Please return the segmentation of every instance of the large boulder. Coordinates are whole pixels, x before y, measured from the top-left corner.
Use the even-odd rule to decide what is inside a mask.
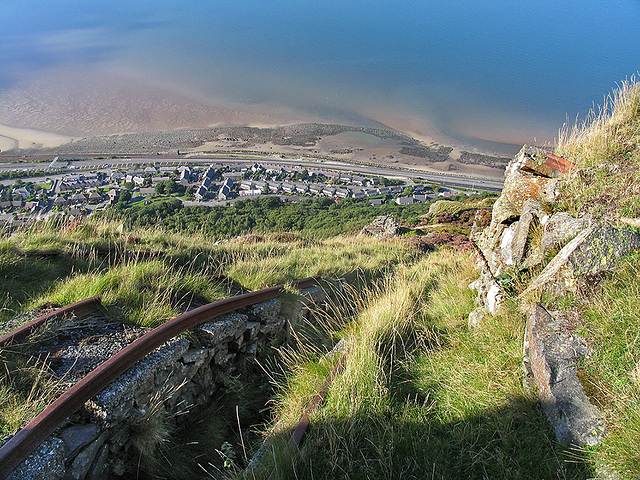
[[[371,224],[367,225],[361,230],[360,235],[368,235],[380,238],[389,238],[397,236],[400,230],[400,225],[392,216],[388,215],[389,216],[378,216]]]

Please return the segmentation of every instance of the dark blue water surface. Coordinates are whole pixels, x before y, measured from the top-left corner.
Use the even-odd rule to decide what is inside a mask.
[[[585,113],[621,80],[640,70],[640,2],[636,0],[534,0],[527,2],[499,0],[419,0],[313,0],[170,0],[162,2],[143,0],[104,0],[97,2],[82,0],[24,0],[5,3],[0,10],[0,89],[8,89],[35,72],[53,67],[84,68],[90,66],[133,72],[139,78],[160,79],[206,99],[224,99],[237,104],[282,106],[331,121],[385,121],[385,114],[422,120],[450,137],[468,142],[552,140],[563,121]]]

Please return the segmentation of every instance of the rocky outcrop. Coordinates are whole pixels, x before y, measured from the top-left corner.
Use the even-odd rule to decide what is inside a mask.
[[[388,215],[389,216],[379,216],[371,223],[362,228],[360,235],[374,236],[380,238],[391,238],[397,236],[400,231],[400,225],[392,216]]]
[[[533,280],[522,296],[537,289],[543,289],[548,292],[558,293],[567,292],[577,292],[593,277],[613,268],[616,260],[623,256],[640,251],[640,235],[606,225],[591,226],[579,232],[547,265],[537,278]]]
[[[506,168],[504,191],[495,203],[490,225],[484,229],[474,228],[471,235],[480,257],[481,276],[469,286],[478,291],[477,308],[468,316],[469,327],[475,327],[481,324],[485,315],[496,313],[500,308],[506,292],[518,278],[538,272],[519,296],[523,309],[531,308],[525,338],[525,360],[543,408],[555,430],[558,441],[582,445],[594,445],[601,440],[605,432],[602,416],[586,397],[576,374],[576,363],[579,358],[588,354],[585,343],[574,335],[575,319],[568,321],[572,312],[555,312],[551,315],[540,303],[527,307],[526,302],[543,294],[554,296],[586,292],[603,273],[613,268],[620,257],[640,251],[640,235],[614,227],[591,217],[576,218],[565,212],[553,213],[555,200],[563,180],[561,174],[574,166],[561,158],[525,145]]]

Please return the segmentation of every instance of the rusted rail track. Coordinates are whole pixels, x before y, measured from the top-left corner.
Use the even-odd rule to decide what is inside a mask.
[[[309,405],[301,417],[289,441],[289,446],[300,446],[306,434],[309,427],[311,414],[315,411],[326,396],[333,381],[342,371],[345,366],[347,356],[349,352],[349,348],[347,347],[334,367],[325,380],[322,386],[318,392],[313,398]]]
[[[84,403],[98,393],[153,350],[172,338],[187,330],[221,315],[271,299],[284,291],[284,284],[269,288],[232,297],[205,305],[179,316],[150,331],[101,364],[79,382],[70,388],[10,439],[0,450],[0,478],[4,479],[21,463],[67,418],[81,408]],[[292,282],[292,286],[299,289],[311,287],[317,282],[318,277],[311,277]]]
[[[75,316],[79,317],[93,313],[101,308],[101,296],[95,296],[66,306],[39,317],[16,329],[1,337],[0,338],[0,347],[3,347],[22,342],[26,338],[37,328],[55,319],[62,318],[66,316]]]

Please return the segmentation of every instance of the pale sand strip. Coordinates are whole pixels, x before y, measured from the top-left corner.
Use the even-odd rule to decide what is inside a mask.
[[[18,146],[18,142],[16,139],[3,136],[0,135],[0,151],[4,151],[19,147]]]
[[[70,142],[73,138],[65,135],[24,128],[12,127],[0,124],[0,149],[4,151],[16,147],[21,149],[33,147],[55,147]]]

